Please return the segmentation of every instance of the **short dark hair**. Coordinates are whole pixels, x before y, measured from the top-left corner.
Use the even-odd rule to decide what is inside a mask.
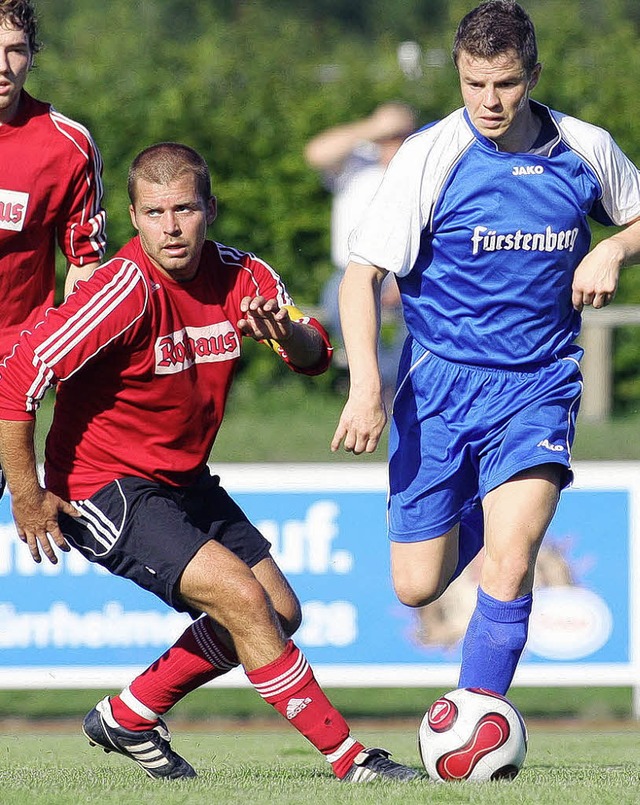
[[[31,54],[34,55],[41,49],[41,44],[37,39],[37,19],[35,10],[30,0],[0,0],[0,22],[6,21],[26,34]]]
[[[196,151],[188,146],[179,143],[169,142],[163,142],[148,147],[138,154],[131,164],[128,175],[128,192],[131,203],[135,205],[135,185],[138,179],[142,179],[152,183],[165,185],[186,174],[191,174],[195,176],[198,193],[205,202],[211,198],[211,180],[208,165],[202,156]]]
[[[486,0],[467,14],[461,21],[456,32],[452,56],[457,68],[459,55],[462,50],[474,58],[492,59],[511,50],[515,51],[521,61],[526,72],[529,76],[538,62],[538,52],[534,26],[528,14],[518,3],[511,0]]]

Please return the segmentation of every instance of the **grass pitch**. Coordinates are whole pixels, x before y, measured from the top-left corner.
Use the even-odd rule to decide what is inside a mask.
[[[293,729],[246,729],[211,732],[176,732],[173,745],[195,765],[200,777],[191,781],[159,782],[148,779],[138,767],[121,757],[91,748],[78,732],[27,731],[13,734],[0,733],[0,802],[4,805],[79,805],[86,802],[104,805],[195,805],[217,803],[245,803],[253,805],[327,805],[331,803],[354,803],[411,805],[421,803],[492,805],[565,805],[572,803],[607,805],[629,805],[640,802],[640,756],[638,752],[640,729],[637,725],[601,730],[578,724],[570,730],[531,726],[528,759],[522,772],[514,782],[478,784],[439,784],[415,781],[407,784],[342,785],[332,777],[327,763]],[[410,727],[370,727],[358,725],[353,732],[369,745],[382,745],[392,751],[395,758],[419,769],[415,730]]]

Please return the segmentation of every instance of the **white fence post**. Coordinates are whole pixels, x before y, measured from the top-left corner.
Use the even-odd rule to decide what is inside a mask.
[[[586,308],[583,313],[583,327],[580,340],[585,352],[582,362],[582,371],[584,379],[584,388],[579,418],[593,422],[604,421],[611,415],[612,408],[613,384],[612,379],[613,331],[616,327],[628,325],[640,325],[640,306],[632,305],[615,305],[599,310]]]

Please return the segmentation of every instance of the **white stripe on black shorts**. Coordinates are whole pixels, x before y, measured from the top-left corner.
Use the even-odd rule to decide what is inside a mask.
[[[188,612],[195,616],[200,614],[187,606],[177,593],[177,583],[186,566],[204,543],[215,540],[230,550],[250,567],[269,555],[270,544],[250,522],[240,508],[220,485],[218,476],[211,476],[206,470],[192,486],[177,488],[140,478],[130,477],[119,479],[102,488],[88,499],[71,501],[82,515],[79,519],[61,514],[59,518],[61,529],[70,544],[79,550],[89,561],[98,563],[114,574],[130,579],[143,588],[150,591],[176,610]]]

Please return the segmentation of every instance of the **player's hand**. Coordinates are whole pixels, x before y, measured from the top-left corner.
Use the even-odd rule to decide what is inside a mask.
[[[264,296],[245,297],[241,300],[240,308],[245,317],[238,321],[238,327],[243,334],[257,340],[272,339],[283,343],[290,338],[293,332],[293,323],[286,308],[281,308],[275,299],[266,300]]]
[[[373,453],[376,449],[387,420],[387,416],[384,404],[380,395],[368,396],[364,395],[358,396],[350,394],[343,410],[331,444],[331,452],[336,452],[342,443],[345,451],[358,455],[364,452]]]
[[[604,307],[612,302],[616,294],[621,266],[620,251],[612,241],[606,240],[600,243],[589,253],[583,259],[575,270],[572,285],[572,305],[578,311],[582,311],[585,305],[590,305],[597,309]]]
[[[70,547],[59,527],[58,520],[58,513],[62,512],[71,516],[80,516],[79,512],[72,505],[45,489],[39,488],[39,493],[33,494],[24,499],[12,497],[12,508],[18,536],[28,547],[34,562],[38,563],[42,561],[41,551],[52,564],[57,564],[58,559],[51,541],[62,551],[66,552],[70,551]]]

